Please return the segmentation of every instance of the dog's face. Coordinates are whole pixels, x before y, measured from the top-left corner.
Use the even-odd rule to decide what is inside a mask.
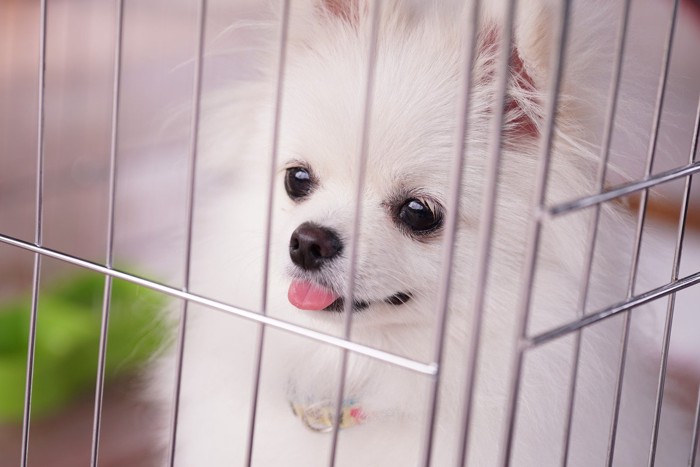
[[[434,283],[438,273],[441,240],[446,212],[445,192],[437,185],[430,185],[430,167],[426,165],[423,178],[403,171],[401,166],[387,168],[388,172],[381,171],[375,160],[368,165],[360,202],[361,215],[356,246],[355,281],[352,310],[370,313],[394,313],[411,305],[433,299]],[[288,246],[287,276],[290,280],[288,299],[296,308],[329,312],[343,311],[348,291],[356,202],[357,172],[352,166],[356,158],[328,157],[324,154],[319,157],[296,158],[285,161],[280,175],[285,201],[286,234],[279,240]]]
[[[297,308],[338,319],[349,294],[348,289],[358,181],[361,177],[360,214],[352,308],[360,320],[410,322],[415,313],[433,313],[439,278],[445,222],[449,215],[458,215],[462,237],[473,233],[469,220],[478,209],[478,202],[467,200],[478,187],[465,191],[459,214],[449,212],[448,191],[454,150],[456,103],[459,87],[459,48],[448,42],[457,39],[448,34],[439,37],[440,45],[426,41],[418,28],[412,36],[385,30],[378,50],[364,174],[359,172],[367,63],[365,38],[360,34],[329,34],[325,41],[316,41],[314,51],[291,48],[286,72],[282,114],[275,221],[279,223],[275,240],[280,251],[285,247],[282,275],[289,284],[288,300]],[[436,46],[445,52],[436,55]]]
[[[456,142],[457,123],[464,108],[458,108],[467,40],[461,24],[429,12],[419,18],[396,8],[381,16],[368,119],[364,121],[370,46],[370,17],[361,14],[355,18],[310,15],[304,28],[292,27],[284,73],[276,189],[275,243],[283,260],[280,269],[288,289],[288,300],[295,308],[317,311],[316,316],[339,317],[347,302],[356,207],[360,211],[355,257],[352,309],[359,312],[357,321],[376,322],[426,323],[435,311],[446,219],[456,216],[458,257],[455,262],[458,280],[470,272],[479,217],[496,92],[498,30],[486,20],[477,36],[468,116],[467,158],[460,188],[459,208],[455,210],[448,198],[455,157],[461,148]],[[510,211],[507,218],[522,221],[528,183],[518,183],[533,167],[538,132],[530,116],[537,110],[532,101],[533,84],[515,47],[503,125],[503,148],[514,155],[501,169],[501,178],[512,178],[509,196],[503,196],[498,209]]]

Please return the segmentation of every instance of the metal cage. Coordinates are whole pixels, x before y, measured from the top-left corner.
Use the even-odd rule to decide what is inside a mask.
[[[696,265],[690,274],[679,275],[691,200],[691,180],[700,169],[698,142],[700,134],[700,101],[695,112],[689,155],[684,163],[661,171],[654,170],[679,10],[683,3],[676,0],[671,7],[654,107],[653,123],[644,160],[644,172],[638,179],[606,187],[605,183],[630,13],[631,1],[626,0],[620,13],[615,65],[609,93],[597,193],[554,205],[545,203],[549,157],[560,78],[565,61],[564,46],[569,25],[569,2],[564,0],[557,33],[559,44],[554,66],[557,74],[549,91],[546,126],[541,143],[541,153],[526,262],[526,279],[522,286],[518,315],[519,339],[509,394],[508,416],[511,422],[504,451],[504,465],[508,465],[513,438],[523,360],[528,351],[565,335],[574,335],[576,352],[581,348],[581,329],[612,316],[624,315],[624,332],[621,338],[623,348],[627,344],[631,311],[647,302],[667,300],[663,346],[659,373],[653,433],[650,443],[649,465],[653,465],[667,369],[676,293],[684,289],[700,287],[700,266]],[[184,280],[181,287],[138,276],[115,267],[114,239],[117,220],[115,204],[120,165],[119,133],[124,120],[120,95],[123,85],[124,42],[127,29],[124,0],[117,0],[113,13],[115,24],[109,144],[108,185],[108,207],[104,258],[100,260],[45,245],[44,224],[47,196],[45,188],[46,171],[45,146],[47,46],[52,39],[47,27],[53,1],[41,0],[38,11],[38,45],[36,145],[36,188],[33,238],[21,238],[0,222],[0,245],[33,253],[32,300],[20,466],[28,466],[35,343],[43,263],[50,258],[104,275],[104,295],[92,433],[91,465],[98,465],[103,403],[104,373],[112,280],[121,279],[181,300],[184,305],[179,329],[176,395],[179,391],[188,311],[188,304],[197,304],[260,324],[264,328],[275,328],[343,349],[343,375],[350,352],[387,362],[430,377],[433,381],[430,401],[426,401],[433,415],[426,426],[423,465],[429,465],[443,347],[441,332],[434,345],[434,357],[429,361],[417,361],[355,342],[349,337],[352,313],[346,313],[344,338],[330,335],[256,312],[234,306],[190,290],[188,281],[191,261],[195,181],[207,20],[207,0],[198,1],[196,20],[196,49],[192,82],[193,105],[191,111],[187,177],[184,204],[186,239],[182,255],[184,263]],[[591,234],[586,238],[589,250],[581,291],[588,290],[600,204],[630,195],[639,195],[635,236],[631,244],[634,254],[626,298],[547,331],[529,335],[527,324],[538,250],[543,222],[571,212],[593,208],[595,213]],[[656,187],[673,181],[684,182],[675,236],[675,251],[671,275],[667,282],[651,290],[637,291],[635,285],[643,233],[648,218],[650,193]],[[485,284],[488,274],[499,165],[500,135],[494,131],[494,151],[488,171],[483,210],[485,222],[480,228],[475,310],[483,309]],[[444,333],[456,223],[446,225],[445,252],[437,311],[437,326]],[[277,74],[277,97],[272,159],[276,156],[284,78],[290,0],[284,0]],[[364,106],[363,136],[369,131],[373,73],[378,31],[374,22]],[[689,466],[696,465],[700,416],[700,398],[695,404],[693,439],[688,449]],[[620,358],[614,416],[610,436],[614,445],[625,361],[624,349]],[[476,338],[468,354],[469,381],[473,386],[475,362],[480,348]],[[467,108],[472,75],[464,73],[459,106]],[[174,463],[178,408],[177,395],[174,403],[170,465]],[[467,433],[473,390],[465,388],[466,409],[461,430]],[[465,117],[458,124],[455,154],[462,154]],[[463,170],[462,157],[455,157],[453,180],[460,180]],[[336,410],[340,410],[345,379],[341,377]],[[358,163],[361,172],[368,142],[365,135],[361,145],[363,154]],[[450,205],[456,205],[459,194],[458,188],[451,188]],[[338,415],[336,411],[332,453],[338,440]],[[574,360],[570,378],[576,382],[578,360]],[[258,380],[252,382],[255,393],[259,384],[260,364],[258,360],[256,373]],[[574,402],[573,383],[568,414],[571,418]],[[252,436],[247,441],[249,463],[253,444]],[[505,82],[500,82],[501,100],[505,99]],[[382,1],[375,1],[373,13],[375,18]],[[355,239],[349,250],[351,258],[357,248]],[[511,12],[507,20],[511,25],[514,0],[510,0]],[[479,328],[481,315],[477,312],[474,327]],[[473,44],[464,60],[471,61]],[[263,341],[261,337],[257,352],[259,359]],[[510,44],[511,38],[507,33],[503,44]],[[355,270],[349,276],[351,290]],[[13,168],[6,165],[3,170],[11,173]],[[269,228],[265,242],[270,245]],[[358,203],[362,185],[357,188]],[[500,66],[508,67],[508,58]],[[253,406],[252,430],[255,422]]]

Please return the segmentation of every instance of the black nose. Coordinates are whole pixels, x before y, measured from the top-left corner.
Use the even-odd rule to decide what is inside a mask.
[[[306,270],[314,270],[319,269],[326,262],[338,255],[342,249],[342,243],[338,236],[333,230],[308,222],[300,225],[291,235],[289,247],[290,256],[294,264]]]

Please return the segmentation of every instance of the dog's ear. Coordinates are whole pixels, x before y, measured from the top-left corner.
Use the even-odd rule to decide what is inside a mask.
[[[552,47],[551,40],[552,36],[550,20],[552,11],[542,7],[543,2],[536,0],[528,1],[520,1],[513,20],[512,41],[510,45],[508,96],[506,102],[504,127],[507,134],[518,138],[527,137],[538,137],[542,116],[541,108],[543,93],[547,85],[548,55]],[[506,0],[495,0],[491,2],[482,2],[479,34],[477,38],[478,51],[476,68],[477,79],[493,83],[498,72],[495,66],[500,62],[495,58],[502,53],[504,35],[507,19]],[[531,3],[535,10],[521,10],[530,7]]]
[[[542,105],[552,77],[555,73],[553,59],[558,47],[558,31],[563,11],[563,2],[556,0],[521,0],[516,2],[511,59],[511,98],[508,107],[511,128],[518,134],[536,134],[538,126],[542,119]],[[600,93],[594,92],[606,78],[605,63],[609,62],[606,50],[606,41],[614,41],[611,6],[599,0],[586,0],[573,3],[569,15],[569,24],[559,102],[558,120],[569,117],[581,118],[597,105]],[[481,1],[481,22],[488,32],[482,34],[481,48],[500,47],[500,33],[505,23],[507,1],[503,0]]]
[[[291,43],[307,48],[312,48],[322,40],[324,36],[337,27],[342,28],[348,27],[357,29],[364,16],[367,16],[367,5],[370,0],[290,0],[290,17],[289,38]],[[280,17],[282,12],[280,7],[278,13]]]
[[[359,23],[361,15],[364,15],[368,11],[367,6],[367,2],[362,0],[317,0],[317,8],[322,14],[332,18],[337,18],[350,24],[355,26]]]
[[[357,27],[362,19],[368,15],[369,7],[369,0],[298,0],[291,2],[292,6],[292,16],[298,19],[298,21],[305,23],[304,29],[315,24],[322,24],[330,22],[339,22],[346,25]]]
[[[299,28],[300,36],[304,37],[304,31],[315,25],[341,25],[359,29],[363,22],[368,23],[370,19],[373,2],[378,0],[297,0],[292,2],[292,16],[298,18],[299,23],[305,25]],[[402,22],[410,22],[419,12],[430,7],[433,3],[423,0],[380,0],[381,4],[379,9],[381,17],[380,22],[384,22],[399,18]]]
[[[515,58],[513,65],[518,68],[537,84],[543,84],[539,81],[548,75],[550,60],[554,45],[556,22],[562,3],[554,0],[522,0],[517,2],[516,15],[514,19],[513,34],[513,54]],[[505,22],[507,4],[506,0],[482,1],[482,23],[488,28],[495,24],[496,29],[501,29]]]

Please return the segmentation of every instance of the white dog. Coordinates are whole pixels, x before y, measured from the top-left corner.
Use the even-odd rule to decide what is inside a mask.
[[[472,3],[389,1],[381,4],[356,263],[351,340],[424,363],[433,361],[443,240],[447,219],[457,215],[457,238],[431,465],[452,467],[459,452],[468,350],[472,335],[475,272],[485,174],[492,153],[492,120],[497,113],[498,58],[505,18],[500,2],[483,1],[480,14],[459,212],[451,212],[448,200],[464,53],[470,34],[467,18]],[[372,8],[365,0],[305,0],[293,2],[282,98],[266,314],[332,335],[342,336],[357,182],[370,39]],[[508,396],[515,352],[518,305],[545,112],[560,1],[535,0],[518,3],[505,112],[495,225],[467,454],[469,467],[499,466],[505,443]],[[202,174],[230,174],[225,187],[200,196],[211,215],[199,211],[195,226],[193,290],[251,310],[261,307],[267,204],[266,178],[271,148],[276,76],[271,65],[262,80],[206,98],[198,166]],[[259,325],[209,309],[191,307],[186,341],[176,464],[183,466],[242,466],[247,452]],[[328,466],[332,436],[327,435],[340,375],[341,351],[332,346],[268,327],[265,332],[252,454],[253,466]],[[350,353],[336,460],[338,466],[406,466],[419,464],[424,447],[431,377],[372,358]],[[610,71],[611,30],[601,21],[604,2],[589,1],[574,11],[558,112],[547,198],[550,203],[594,193],[601,117],[607,88],[600,70]],[[573,334],[527,352],[520,391],[511,466],[561,466],[574,341]],[[570,467],[605,466],[619,354],[620,318],[614,318],[584,330],[568,457]],[[591,210],[546,223],[538,258],[528,333],[538,333],[576,319]],[[632,333],[613,465],[632,467],[646,464],[653,414],[654,374],[644,366],[644,336]],[[612,206],[604,204],[587,312],[624,299],[629,258],[630,221]],[[665,413],[656,465],[680,467],[685,451],[673,445],[683,437],[676,408]],[[166,401],[172,386],[172,357],[162,365],[157,387]],[[271,42],[269,64],[274,62],[277,45]],[[645,323],[636,311],[633,329]]]

